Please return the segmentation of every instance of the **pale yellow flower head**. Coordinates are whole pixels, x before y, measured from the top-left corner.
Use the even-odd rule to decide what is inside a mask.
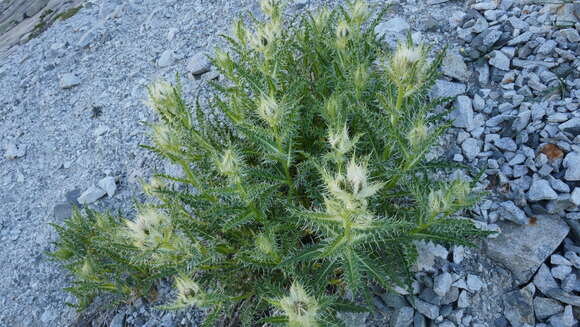
[[[432,214],[436,215],[447,210],[449,204],[445,197],[445,196],[441,189],[436,191],[432,190],[429,195],[428,199],[429,203],[429,208]]]
[[[218,169],[221,174],[228,176],[237,175],[239,171],[239,162],[240,160],[235,151],[231,149],[226,149],[222,155],[221,159],[218,163]]]
[[[279,301],[281,309],[283,310],[288,319],[288,325],[291,327],[315,327],[319,326],[317,320],[319,308],[319,305],[317,301],[314,297],[308,295],[304,288],[298,283],[296,282],[291,285],[290,294]]]
[[[152,125],[152,139],[155,145],[161,150],[167,152],[178,152],[180,148],[180,144],[179,139],[175,131],[165,124],[161,123],[156,124]]]
[[[282,110],[281,106],[274,97],[262,95],[259,102],[257,110],[259,117],[266,122],[267,122],[270,127],[279,127],[280,121],[282,114]]]
[[[319,10],[314,14],[313,18],[314,26],[320,31],[327,24],[330,17],[330,11],[326,8],[324,8]]]
[[[409,132],[407,137],[411,146],[415,148],[425,142],[428,137],[429,132],[427,125],[422,121],[418,121],[415,125]]]
[[[141,248],[155,248],[163,242],[165,235],[168,231],[170,226],[170,220],[168,216],[158,210],[151,208],[145,208],[140,211],[135,220],[136,221],[126,220],[125,222],[127,229],[127,235],[132,240],[134,245]]]
[[[261,0],[260,2],[260,6],[263,13],[267,15],[268,17],[272,17],[275,13],[275,11],[279,5],[279,1],[277,0]]]
[[[202,292],[199,284],[194,281],[190,278],[185,276],[180,276],[175,278],[175,284],[177,291],[177,303],[184,306],[189,305],[199,305],[200,303],[199,298]]]
[[[149,183],[144,183],[143,186],[143,190],[146,194],[151,196],[153,195],[160,190],[164,189],[167,185],[165,181],[161,178],[157,176],[155,176],[150,179]]]
[[[165,116],[169,118],[167,114],[169,113],[174,115],[176,114],[178,99],[175,93],[175,89],[171,84],[164,80],[158,80],[148,87],[148,98],[144,102],[146,105],[160,114]]]
[[[80,277],[86,280],[91,280],[94,275],[94,270],[92,262],[87,258],[86,260],[85,258],[83,265],[79,271],[78,273]]]
[[[351,33],[351,29],[347,22],[343,20],[341,20],[338,24],[336,28],[336,42],[337,48],[343,50],[345,49]]]
[[[275,245],[272,239],[267,235],[263,233],[260,233],[256,238],[256,246],[262,253],[267,254],[272,254],[275,250]]]
[[[340,155],[343,155],[351,151],[354,147],[356,142],[356,137],[355,140],[351,140],[348,133],[348,129],[345,124],[342,129],[339,130],[329,129],[328,141],[332,149]]]
[[[361,24],[366,20],[369,14],[369,10],[367,1],[362,0],[358,0],[351,4],[351,6],[352,18],[355,23],[360,25]]]
[[[401,89],[405,92],[405,96],[408,96],[415,92],[423,86],[426,81],[429,67],[427,60],[427,48],[422,45],[417,46],[400,43],[395,52],[390,58],[386,70],[391,80]]]
[[[353,157],[347,167],[347,179],[350,183],[355,194],[359,193],[361,189],[367,186],[367,169],[366,164],[360,164],[356,162]]]
[[[268,57],[271,53],[274,43],[280,34],[281,30],[281,23],[279,19],[275,19],[259,27],[253,35],[250,40],[250,44],[253,49],[263,54]]]

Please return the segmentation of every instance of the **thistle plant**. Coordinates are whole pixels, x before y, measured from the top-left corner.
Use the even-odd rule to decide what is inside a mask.
[[[276,0],[263,0],[261,5],[266,21],[235,22],[228,49],[217,49],[212,61],[226,80],[214,84],[214,95],[203,108],[199,103],[191,110],[185,103],[179,81],[174,86],[162,80],[150,86],[148,104],[160,118],[152,126],[152,144],[146,147],[182,168],[183,176],[156,175],[143,189],[154,201],[140,206],[135,220],[111,218],[106,229],[95,228],[95,218],[104,214],[77,215],[64,227],[57,227],[61,235],[56,256],[67,263],[70,271],[78,272],[76,294],[85,294],[84,276],[95,266],[111,267],[98,278],[118,282],[97,289],[125,296],[153,296],[151,281],[173,276],[177,292],[175,300],[162,308],[208,307],[208,324],[221,318],[231,325],[286,324],[290,326],[310,326],[341,325],[336,312],[365,309],[344,299],[346,293],[370,301],[370,286],[405,287],[412,281],[411,268],[416,257],[415,240],[431,240],[445,245],[468,244],[486,234],[460,215],[480,198],[467,181],[443,181],[433,173],[456,168],[445,162],[428,160],[426,156],[449,126],[444,114],[432,110],[450,99],[429,99],[428,92],[434,82],[443,54],[430,58],[431,50],[408,39],[390,54],[373,32],[382,15],[371,21],[369,6],[361,0],[348,4],[349,8],[325,9],[289,21],[284,19],[282,5]],[[82,252],[72,248],[77,234],[83,235]],[[122,248],[122,259],[115,253]]]

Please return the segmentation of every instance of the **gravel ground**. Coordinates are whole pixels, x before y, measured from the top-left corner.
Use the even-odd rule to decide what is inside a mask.
[[[482,242],[481,250],[447,249],[423,243],[413,301],[405,294],[376,292],[377,314],[348,316],[349,326],[427,326],[431,320],[431,326],[575,326],[580,316],[580,208],[580,140],[579,5],[537,5],[515,0],[485,1],[402,0],[398,1],[370,1],[380,6],[391,5],[391,11],[377,30],[391,45],[408,31],[436,47],[451,46],[443,68],[445,77],[437,83],[434,94],[457,97],[454,126],[438,152],[456,161],[487,169],[479,186],[490,191],[490,196],[468,215],[485,228],[504,231],[499,237]],[[211,71],[195,79],[189,73],[196,54],[210,51],[221,43],[218,34],[227,33],[233,20],[243,12],[259,10],[256,1],[93,0],[71,19],[57,23],[40,36],[0,58],[0,146],[4,150],[0,159],[0,266],[4,267],[0,282],[0,326],[65,326],[69,325],[152,326],[196,325],[201,312],[162,313],[141,301],[113,310],[95,310],[81,317],[64,303],[73,299],[61,290],[68,284],[66,274],[44,256],[56,235],[48,224],[62,222],[80,198],[96,208],[130,210],[132,196],[139,193],[139,181],[157,171],[175,170],[137,146],[147,142],[143,122],[155,119],[142,103],[147,83],[162,77],[172,80],[176,72],[184,74],[184,92],[192,97],[207,92],[207,80],[216,76]],[[291,9],[302,10],[328,1],[300,1]]]

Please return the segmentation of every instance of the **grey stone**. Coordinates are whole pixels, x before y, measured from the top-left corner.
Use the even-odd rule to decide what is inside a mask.
[[[557,44],[554,40],[548,40],[544,42],[537,50],[538,53],[544,55],[548,55],[556,48]]]
[[[400,308],[396,313],[394,318],[395,320],[393,327],[407,327],[411,325],[413,323],[414,313],[415,312],[413,308],[407,306],[407,307]]]
[[[436,277],[435,276],[433,291],[438,295],[443,298],[449,291],[451,287],[452,281],[452,276],[448,272],[444,272]]]
[[[454,127],[463,128],[467,129],[468,131],[474,129],[474,121],[472,103],[470,98],[466,96],[458,96],[456,102],[456,108],[450,115],[450,119],[454,120],[452,123]]]
[[[96,39],[97,35],[97,31],[93,29],[90,29],[83,34],[79,40],[77,44],[80,48],[83,48],[87,47]]]
[[[444,75],[451,77],[463,82],[467,82],[471,74],[470,73],[467,66],[464,61],[462,56],[460,55],[458,51],[449,51],[445,57],[442,64],[441,70]]]
[[[108,327],[122,327],[124,326],[125,314],[124,312],[119,312],[121,313],[116,314],[111,321],[110,326]]]
[[[554,190],[559,192],[568,193],[570,192],[570,188],[566,183],[559,179],[557,179],[552,176],[548,176],[548,177],[550,184]]]
[[[500,38],[502,36],[502,32],[498,30],[492,30],[484,37],[483,42],[485,46],[490,47],[494,45]]]
[[[200,75],[209,71],[210,71],[211,67],[211,63],[205,53],[197,53],[189,59],[187,66],[187,71],[194,75]]]
[[[459,308],[466,308],[470,307],[471,303],[471,300],[469,295],[467,291],[465,290],[463,291],[461,291],[461,292],[458,299],[457,306]]]
[[[534,310],[536,318],[540,320],[543,320],[563,311],[564,307],[557,301],[552,299],[538,296],[539,297],[534,298]]]
[[[387,21],[379,24],[375,27],[375,32],[378,37],[381,37],[388,33],[396,33],[396,34],[404,32],[410,29],[410,26],[404,18],[400,17],[395,17]]]
[[[82,193],[78,199],[79,204],[88,204],[93,203],[101,198],[106,195],[106,191],[100,188],[95,186],[90,186],[86,191]]]
[[[563,29],[559,31],[568,39],[568,41],[573,43],[580,42],[580,36],[579,32],[572,28],[566,28],[568,29]]]
[[[444,305],[451,304],[457,301],[459,296],[459,288],[455,287],[452,286],[445,296],[441,298],[441,305]]]
[[[565,256],[565,257],[576,269],[580,269],[580,256],[579,256],[575,253],[571,251],[566,251]]]
[[[66,202],[62,203],[60,203],[54,206],[53,211],[53,215],[56,221],[62,221],[71,217],[73,212],[73,207],[70,203]]]
[[[109,130],[109,128],[105,126],[99,126],[98,129],[97,127],[93,133],[93,135],[96,137],[101,136],[108,132]]]
[[[561,312],[563,313],[552,316],[549,320],[550,324],[554,327],[572,327],[577,326],[576,323],[577,322],[573,314],[572,306],[569,305],[565,307],[564,312]]]
[[[489,64],[501,70],[508,71],[510,68],[510,60],[503,52],[495,50],[492,54],[492,56],[490,60],[489,59]]]
[[[427,327],[427,322],[425,318],[421,313],[417,312],[416,311],[414,317],[413,322],[413,326],[416,327]]]
[[[14,160],[21,157],[24,157],[26,153],[26,147],[22,146],[17,146],[17,145],[13,143],[9,143],[6,147],[4,155],[5,158],[10,160]]]
[[[543,263],[538,270],[533,280],[534,285],[545,295],[561,302],[575,306],[580,306],[580,296],[577,296],[566,293],[564,290],[560,289],[556,281],[550,272],[550,269]]]
[[[575,291],[578,289],[580,289],[580,285],[578,285],[577,278],[575,273],[570,273],[562,280],[561,287],[563,290],[570,293]]]
[[[486,85],[489,83],[490,73],[490,69],[489,65],[485,62],[480,63],[482,64],[476,65],[475,64],[475,68],[478,74],[478,80],[481,85]]]
[[[517,327],[534,326],[535,324],[534,308],[533,303],[533,295],[534,287],[532,284],[520,290],[517,290],[504,294],[503,298],[504,308],[504,315],[510,322],[513,327]]]
[[[417,260],[415,264],[415,270],[420,271],[434,271],[435,262],[437,258],[444,260],[446,260],[448,256],[448,251],[442,246],[431,242],[419,241],[414,242],[418,252],[418,256]]]
[[[518,224],[528,224],[528,218],[524,211],[518,207],[511,201],[506,201],[501,203],[500,202],[501,213],[501,217],[511,221]]]
[[[471,31],[477,33],[481,33],[488,29],[489,25],[489,24],[485,18],[483,17],[478,17],[476,21],[474,26],[471,29]]]
[[[517,117],[514,121],[512,125],[513,129],[514,129],[519,132],[520,131],[521,131],[527,127],[530,121],[531,116],[531,112],[530,110],[526,110],[521,112],[520,112]]]
[[[567,168],[565,173],[564,178],[569,181],[580,181],[580,152],[569,152],[566,156],[563,162],[563,167]]]
[[[570,196],[570,200],[574,205],[579,206],[580,206],[580,187],[575,187],[573,191]]]
[[[439,324],[438,327],[455,327],[455,324],[452,322],[448,320],[445,320]]]
[[[462,145],[461,145],[463,152],[469,161],[471,161],[476,158],[476,157],[481,151],[482,142],[479,140],[472,138],[467,138],[467,139],[463,141]]]
[[[482,2],[476,3],[472,5],[471,4],[471,8],[477,10],[492,10],[497,8],[497,3],[494,1],[486,1]]]
[[[570,274],[572,270],[571,266],[565,265],[561,265],[554,267],[551,269],[551,273],[553,277],[557,279],[562,280],[569,274]]]
[[[116,191],[117,187],[116,183],[115,178],[111,176],[107,176],[99,181],[97,185],[108,194],[109,197],[113,197]]]
[[[580,118],[573,118],[563,123],[558,126],[560,130],[567,132],[572,132],[570,133],[576,134],[580,133]]]
[[[471,274],[470,273],[467,277],[466,281],[467,289],[468,290],[473,293],[478,292],[480,291],[484,284],[478,276]]]
[[[528,193],[528,199],[531,201],[552,200],[556,200],[558,197],[557,193],[552,189],[548,181],[540,179],[536,179],[532,184]]]
[[[391,308],[398,309],[403,307],[408,306],[408,303],[402,295],[397,294],[393,292],[388,292],[381,295],[381,298],[385,305]]]
[[[496,140],[494,143],[499,149],[507,151],[512,151],[512,152],[517,150],[517,146],[514,140],[510,138],[506,137]]]
[[[430,319],[434,319],[438,317],[439,315],[439,307],[435,305],[431,304],[420,299],[415,299],[415,309],[419,312],[425,316]]]
[[[58,312],[55,311],[50,309],[48,309],[44,311],[41,316],[40,319],[44,325],[48,325],[51,322],[55,320],[58,316]]]
[[[536,224],[518,225],[506,222],[498,222],[499,227],[503,232],[493,239],[486,239],[484,242],[485,250],[489,257],[503,265],[513,273],[516,282],[521,285],[530,280],[534,273],[540,266],[555,250],[561,243],[567,235],[570,229],[559,217],[538,215]]]
[[[170,50],[165,50],[160,56],[158,60],[158,66],[162,68],[170,66],[174,63],[174,51]]]
[[[336,316],[347,326],[366,326],[366,321],[369,315],[369,312],[341,312]]]
[[[459,83],[455,83],[443,80],[437,80],[435,84],[432,89],[431,93],[433,97],[454,97],[466,93],[466,88],[465,84]]]
[[[569,260],[562,256],[558,254],[553,254],[550,258],[550,260],[551,264],[556,265],[563,265],[572,266],[572,264]]]
[[[71,73],[66,73],[61,76],[60,81],[60,87],[64,89],[69,89],[80,84],[81,82],[80,80],[75,74]]]
[[[508,45],[512,46],[515,45],[523,43],[528,42],[534,34],[533,33],[528,31],[523,33],[518,36],[513,38],[509,41],[508,40]]]

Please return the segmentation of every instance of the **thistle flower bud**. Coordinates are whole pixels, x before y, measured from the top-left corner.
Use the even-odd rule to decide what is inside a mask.
[[[471,187],[468,182],[466,182],[462,180],[457,179],[453,183],[451,187],[451,192],[455,202],[459,204],[462,204],[468,197],[471,191]]]
[[[221,157],[221,160],[217,163],[217,167],[220,173],[226,176],[234,176],[238,174],[239,170],[239,159],[236,153],[232,149],[228,149],[224,151]]]
[[[240,19],[235,22],[233,26],[233,32],[240,44],[240,45],[245,46],[247,42],[247,31],[245,26],[242,20]]]
[[[93,266],[91,262],[88,258],[85,258],[83,265],[79,271],[78,273],[80,277],[86,280],[91,280],[94,275],[94,270]]]
[[[176,96],[174,87],[171,84],[164,80],[158,80],[148,87],[148,99],[144,101],[146,105],[160,114],[165,116],[167,118],[172,118],[166,114],[170,113],[173,115],[177,114],[177,105],[179,100]]]
[[[155,176],[151,178],[149,183],[144,183],[143,186],[143,190],[145,194],[152,196],[160,190],[166,187],[166,184],[164,180],[159,177]]]
[[[449,207],[449,203],[444,194],[442,190],[438,190],[436,191],[432,190],[429,195],[428,200],[429,209],[433,215],[436,215],[443,212],[447,211]]]
[[[315,13],[315,14],[313,18],[313,22],[315,27],[318,31],[321,31],[327,23],[330,16],[330,11],[326,8],[324,8]]]
[[[274,16],[275,12],[275,10],[277,10],[278,5],[278,1],[276,0],[261,0],[260,2],[260,6],[263,13],[270,17]]]
[[[367,186],[367,171],[366,164],[359,164],[355,162],[353,157],[347,167],[347,172],[346,176],[353,189],[353,193],[356,194],[360,192],[364,188]]]
[[[319,307],[318,301],[313,297],[308,295],[304,288],[298,283],[296,282],[291,285],[289,296],[280,299],[279,303],[281,308],[288,318],[288,325],[291,327],[314,327],[319,326],[317,319]]]
[[[255,243],[258,250],[263,253],[269,255],[274,253],[275,251],[275,245],[273,240],[267,235],[263,233],[260,233],[256,238]]]
[[[215,56],[214,58],[216,66],[222,69],[225,73],[226,74],[231,75],[233,71],[234,67],[233,61],[232,60],[229,54],[223,50],[219,48],[218,47],[215,51]]]
[[[259,117],[269,124],[270,127],[276,127],[279,125],[281,116],[281,108],[274,98],[270,96],[261,96],[259,105],[258,106],[258,113]]]
[[[184,306],[197,305],[202,306],[203,302],[203,293],[199,284],[194,281],[190,278],[183,275],[175,278],[175,286],[177,290],[177,299],[176,301],[179,306]]]
[[[419,121],[409,132],[407,136],[408,139],[410,144],[413,148],[417,148],[420,145],[424,143],[428,136],[428,128],[424,122],[423,121]]]
[[[426,81],[428,68],[427,59],[427,50],[423,45],[415,46],[400,43],[397,48],[397,49],[389,61],[389,65],[386,70],[391,80],[401,89],[405,90],[405,97],[410,95],[422,87]]]
[[[367,2],[363,0],[358,0],[351,4],[352,20],[358,25],[362,24],[367,18],[369,14],[369,10]]]
[[[257,29],[257,32],[251,37],[250,44],[253,49],[263,54],[267,57],[271,54],[271,50],[274,43],[280,33],[281,29],[281,22],[277,19],[275,19]]]
[[[369,76],[368,67],[360,63],[354,73],[354,83],[355,87],[358,92],[362,91],[365,87],[369,78]]]
[[[170,152],[174,152],[178,151],[180,147],[179,140],[177,136],[174,131],[165,124],[160,123],[152,126],[153,135],[152,136],[153,141],[158,148],[163,151]]]
[[[152,208],[145,208],[137,216],[135,221],[126,220],[125,222],[127,229],[126,233],[136,247],[143,248],[155,248],[162,242],[170,224],[169,217],[157,210]]]
[[[349,152],[355,147],[356,140],[350,140],[348,133],[348,129],[346,125],[342,129],[338,131],[337,130],[329,129],[328,141],[335,153],[341,157]]]
[[[350,27],[346,21],[343,20],[338,23],[336,30],[336,40],[337,48],[342,50],[345,49],[351,32]]]
[[[328,120],[333,121],[337,121],[339,118],[339,111],[340,105],[338,96],[334,95],[328,99],[324,105],[325,113],[327,117]]]

